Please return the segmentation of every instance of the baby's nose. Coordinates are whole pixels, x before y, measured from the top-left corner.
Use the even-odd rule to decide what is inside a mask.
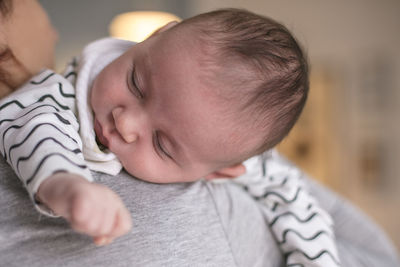
[[[134,142],[138,139],[138,135],[134,133],[131,133],[127,134],[121,133],[122,136],[125,141],[125,142],[129,143],[133,143]]]
[[[113,118],[114,118],[115,126],[117,130],[125,142],[130,144],[131,143],[135,142],[139,137],[136,124],[134,126],[134,122],[128,113],[124,112],[123,108],[119,107],[115,108],[112,112]]]

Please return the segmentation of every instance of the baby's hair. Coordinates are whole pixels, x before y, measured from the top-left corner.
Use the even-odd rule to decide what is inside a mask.
[[[228,94],[238,99],[240,114],[247,122],[251,121],[251,130],[262,131],[263,138],[260,145],[252,151],[248,152],[245,158],[260,153],[278,144],[289,132],[297,120],[305,104],[309,88],[308,67],[307,59],[297,41],[285,26],[269,18],[240,9],[221,9],[193,17],[183,21],[181,25],[191,26],[198,37],[198,39],[209,46],[214,47],[214,51],[211,56],[223,72],[234,72],[233,78],[240,80],[234,82],[233,89]],[[235,74],[234,67],[239,69]],[[231,86],[230,81],[225,81]]]

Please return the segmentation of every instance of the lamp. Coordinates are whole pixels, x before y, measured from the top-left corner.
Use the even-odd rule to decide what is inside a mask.
[[[164,12],[148,11],[137,11],[133,12],[123,13],[114,17],[110,24],[109,31],[111,36],[114,37],[129,40],[136,42],[140,42],[144,40],[156,30],[171,21],[180,21],[181,19],[173,14]]]

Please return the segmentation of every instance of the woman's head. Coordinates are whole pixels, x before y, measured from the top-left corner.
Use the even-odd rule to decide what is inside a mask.
[[[36,73],[45,67],[49,68],[53,68],[55,42],[56,43],[58,37],[56,32],[52,26],[46,13],[37,0],[0,0],[0,97],[10,92],[27,80],[32,75]]]

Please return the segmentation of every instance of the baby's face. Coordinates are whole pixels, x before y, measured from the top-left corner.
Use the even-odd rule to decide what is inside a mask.
[[[222,162],[237,152],[230,145],[226,129],[229,123],[220,116],[219,101],[214,89],[203,81],[199,64],[201,56],[198,45],[183,34],[171,34],[168,30],[134,46],[104,69],[96,79],[91,90],[91,104],[95,119],[95,131],[101,143],[108,147],[120,160],[127,171],[134,176],[147,181],[161,183],[194,181],[224,166]]]

